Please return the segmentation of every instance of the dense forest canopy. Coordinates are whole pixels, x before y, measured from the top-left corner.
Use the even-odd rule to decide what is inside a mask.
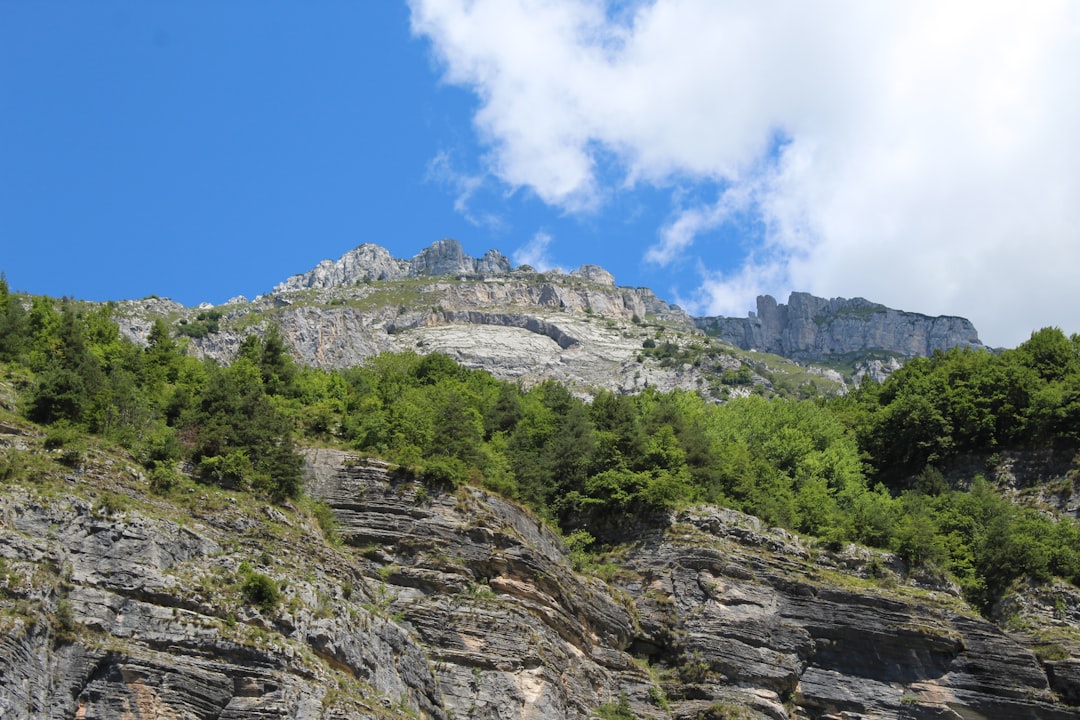
[[[527,388],[458,365],[446,356],[407,353],[377,356],[362,366],[333,372],[294,365],[276,327],[248,337],[229,366],[193,358],[163,320],[156,321],[143,348],[121,337],[108,306],[16,296],[0,277],[0,364],[22,393],[22,414],[47,428],[47,444],[60,448],[89,433],[127,448],[146,466],[153,488],[168,493],[184,468],[202,481],[260,493],[275,502],[297,497],[302,490],[302,462],[297,443],[345,447],[393,461],[437,488],[473,483],[518,501],[582,541],[603,540],[629,517],[651,522],[673,508],[701,502],[729,506],[835,545],[851,541],[896,551],[910,564],[952,573],[974,605],[985,609],[1018,578],[1080,580],[1080,530],[1075,522],[1009,503],[981,478],[952,488],[940,471],[957,455],[1015,448],[1076,448],[1080,440],[1080,339],[1052,328],[1037,331],[1023,346],[999,353],[959,349],[910,362],[881,384],[867,383],[845,396],[811,400],[744,398],[716,406],[695,393],[646,391],[633,397],[600,390],[588,402],[552,380]]]

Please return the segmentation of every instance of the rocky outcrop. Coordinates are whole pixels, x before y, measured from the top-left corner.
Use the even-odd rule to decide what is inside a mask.
[[[421,717],[444,718],[439,692],[425,655],[403,628],[363,607],[374,597],[356,570],[303,537],[312,527],[298,528],[284,513],[269,510],[263,516],[228,507],[218,509],[216,520],[176,522],[144,509],[114,510],[72,494],[52,497],[7,490],[0,530],[0,555],[5,569],[0,587],[0,716],[7,718],[224,718],[281,717],[315,719],[340,717],[383,718],[395,707]],[[283,586],[287,604],[261,611],[244,601],[240,589],[243,562],[274,577]],[[358,583],[352,603],[342,598],[342,582]],[[275,533],[294,533],[292,549],[275,542]]]
[[[689,339],[704,340],[684,311],[661,301],[644,288],[622,288],[600,282],[611,276],[596,267],[582,275],[511,274],[493,277],[440,275],[403,284],[391,282],[274,293],[242,306],[227,306],[220,331],[188,341],[191,349],[199,355],[228,363],[248,332],[260,332],[273,321],[296,358],[306,365],[328,368],[356,366],[375,353],[399,351],[443,352],[468,366],[489,371],[498,377],[530,383],[551,377],[576,387],[634,391],[649,386],[664,389],[700,387],[702,376],[691,367],[662,367],[637,361],[646,338],[655,337],[655,329],[640,324],[643,317],[666,324],[674,341],[677,332]],[[424,262],[434,268],[447,257],[455,263],[453,251],[448,256],[433,254]],[[147,333],[151,324],[136,314],[131,322]],[[129,327],[124,333],[137,337]]]
[[[274,292],[247,302],[239,298],[212,311],[222,317],[212,330],[187,341],[193,353],[228,363],[245,336],[276,323],[295,357],[302,363],[323,368],[351,367],[378,353],[399,351],[442,352],[470,367],[487,370],[499,378],[530,383],[553,377],[586,394],[600,388],[629,393],[645,388],[703,390],[720,399],[749,392],[751,385],[767,389],[778,372],[774,359],[736,358],[722,342],[808,362],[843,360],[854,368],[849,379],[819,368],[808,372],[823,378],[816,392],[835,392],[866,375],[880,381],[909,358],[956,346],[982,347],[971,324],[962,318],[925,316],[893,310],[859,299],[825,300],[794,292],[786,306],[767,296],[758,299],[758,312],[747,318],[692,318],[679,307],[665,303],[647,288],[616,287],[614,276],[599,266],[586,264],[571,273],[538,273],[525,266],[515,269],[504,255],[493,249],[478,259],[468,256],[455,239],[436,242],[409,260],[394,259],[385,248],[368,243],[277,286]],[[182,332],[204,326],[198,309],[186,309],[166,300],[120,302],[115,315],[125,336],[143,343],[155,317],[167,317]],[[751,370],[751,380],[734,387],[726,372],[737,372],[742,364]],[[797,384],[806,384],[807,371],[799,368]],[[661,345],[663,357],[644,351]]]
[[[392,258],[388,250],[375,244],[366,243],[346,253],[336,261],[323,260],[312,270],[302,274],[294,275],[275,287],[274,291],[278,292],[352,285],[365,280],[393,280],[407,277],[411,266],[406,262]]]
[[[974,328],[965,318],[946,316],[933,317],[893,309],[858,298],[852,299],[836,298],[829,300],[802,293],[791,293],[787,305],[779,304],[770,296],[758,296],[756,314],[751,312],[748,318],[705,317],[695,319],[697,326],[709,334],[742,348],[762,351],[800,360],[818,361],[836,357],[882,353],[905,357],[928,356],[937,350],[945,350],[955,347],[983,347]]]
[[[382,462],[324,449],[308,451],[309,493],[328,502],[337,518],[337,545],[300,508],[267,506],[250,497],[196,484],[155,496],[129,459],[89,451],[76,470],[56,470],[29,429],[14,426],[0,431],[0,448],[43,455],[33,475],[0,486],[0,716],[7,718],[370,718],[581,719],[603,716],[686,719],[1031,718],[1051,720],[1078,717],[1080,655],[1068,644],[1041,661],[1032,651],[1033,637],[1007,634],[970,612],[948,584],[931,577],[909,577],[897,557],[854,547],[830,553],[733,511],[701,507],[629,533],[634,539],[607,558],[575,567],[561,540],[549,527],[516,505],[472,487],[435,488]],[[1073,638],[1080,618],[1075,588],[1033,591],[1026,613],[1050,612]],[[265,575],[280,591],[278,600],[260,605],[244,594],[245,577]]]
[[[410,261],[393,259],[387,249],[374,244],[366,243],[346,253],[336,261],[324,260],[309,272],[292,276],[274,288],[275,293],[299,290],[350,286],[364,281],[393,280],[411,277],[450,275],[495,275],[508,273],[511,269],[511,262],[497,250],[490,250],[477,260],[465,254],[458,240],[445,239],[436,242],[419,253]]]
[[[635,541],[619,558],[620,569],[605,583],[573,572],[557,537],[516,507],[468,487],[444,494],[390,473],[388,467],[327,451],[313,451],[309,456],[313,492],[326,498],[338,513],[344,537],[381,563],[396,595],[390,609],[398,611],[430,653],[447,711],[455,717],[516,718],[589,717],[598,705],[623,701],[635,717],[862,718],[929,717],[1069,718],[1078,715],[1056,697],[1048,672],[1065,675],[1073,667],[1064,662],[1044,667],[1026,646],[966,609],[948,585],[927,577],[905,584],[897,558],[854,548],[831,555],[737,512],[706,507],[681,514],[669,528],[638,528]]]
[[[469,277],[482,276],[487,277],[505,275],[513,270],[511,261],[497,250],[491,249],[478,259],[465,254],[459,241],[452,239],[442,239],[422,250],[410,260],[393,259],[387,249],[368,242],[346,253],[336,261],[322,260],[312,271],[292,276],[275,287],[273,292],[280,293],[301,290],[351,286],[364,281],[395,280],[411,277],[460,276]],[[614,286],[614,276],[598,265],[586,264],[568,274],[572,277],[579,278],[599,285]]]
[[[578,269],[570,273],[571,276],[581,277],[587,280],[598,284],[614,286],[615,282],[613,275],[600,266],[589,264],[584,264]]]

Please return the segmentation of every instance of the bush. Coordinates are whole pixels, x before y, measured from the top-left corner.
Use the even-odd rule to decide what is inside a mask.
[[[223,455],[218,455],[202,458],[198,468],[199,477],[224,487],[241,489],[246,487],[253,470],[251,462],[247,454],[243,449]]]
[[[273,579],[263,574],[255,572],[249,572],[243,582],[241,588],[242,593],[249,604],[253,605],[265,611],[272,609],[280,602],[281,596],[278,586]]]
[[[625,693],[621,693],[618,703],[613,702],[602,705],[596,709],[595,716],[603,720],[634,720],[635,716],[630,707],[627,697]]]
[[[65,422],[59,422],[48,429],[44,442],[44,447],[50,450],[62,448],[75,442],[80,438],[80,433],[76,428]]]
[[[180,482],[182,475],[169,465],[161,462],[155,464],[149,475],[149,483],[151,491],[158,494],[168,494]]]
[[[422,473],[425,484],[432,488],[451,491],[468,480],[468,467],[460,459],[452,457],[441,457],[429,460],[424,464]]]

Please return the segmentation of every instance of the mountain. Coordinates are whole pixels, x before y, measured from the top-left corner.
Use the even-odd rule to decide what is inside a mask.
[[[539,272],[528,266],[515,267],[496,249],[472,259],[456,240],[440,240],[408,260],[396,259],[383,247],[364,243],[335,261],[325,260],[308,272],[292,276],[252,302],[240,297],[218,308],[188,308],[155,298],[119,303],[117,318],[128,336],[143,341],[155,317],[169,318],[197,354],[228,362],[246,335],[276,323],[297,360],[314,367],[337,368],[352,366],[375,354],[390,351],[443,352],[465,365],[529,384],[551,377],[587,393],[601,388],[633,393],[647,387],[696,390],[720,399],[753,391],[788,394],[836,392],[865,373],[881,378],[906,359],[955,346],[981,347],[973,326],[961,318],[934,318],[890,309],[861,300],[826,300],[795,292],[785,307],[768,297],[759,298],[757,315],[746,318],[693,318],[677,306],[661,301],[649,288],[618,287],[613,276],[598,265],[584,265],[571,273]]]
[[[983,348],[973,325],[967,319],[949,316],[932,317],[888,308],[861,298],[828,300],[793,291],[786,306],[767,295],[757,297],[757,314],[751,312],[748,318],[703,317],[695,319],[696,325],[710,335],[742,348],[767,352],[798,360],[824,362],[838,358],[878,353],[905,358],[929,355],[955,347]]]
[[[1046,327],[1014,351],[940,354],[860,393],[809,400],[710,403],[690,392],[590,393],[635,376],[695,387],[710,395],[812,393],[831,373],[708,336],[683,312],[590,266],[567,275],[508,268],[491,252],[482,265],[443,242],[415,261],[385,263],[372,278],[375,245],[294,281],[302,286],[216,307],[186,308],[159,298],[102,306],[12,295],[0,277],[0,718],[366,719],[835,720],[839,718],[1071,718],[1080,716],[1080,529],[1074,520],[1080,464],[1080,338]],[[467,352],[521,382],[502,382],[437,355],[401,353],[341,373],[296,367],[284,344],[311,364],[333,365],[382,347],[428,351],[442,332],[448,352]],[[521,387],[559,373],[580,383],[576,394],[557,382]],[[531,369],[528,353],[556,359]],[[230,362],[199,362],[189,349]]]

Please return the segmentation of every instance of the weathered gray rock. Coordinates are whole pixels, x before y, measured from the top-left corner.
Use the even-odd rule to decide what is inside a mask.
[[[363,284],[296,293],[289,291],[262,297],[245,307],[228,307],[219,332],[190,340],[189,347],[198,355],[229,363],[246,334],[263,331],[269,322],[276,324],[295,358],[306,365],[328,368],[354,367],[377,353],[410,350],[443,352],[470,367],[487,370],[499,378],[533,383],[551,377],[581,389],[604,388],[629,392],[647,387],[696,389],[704,382],[701,373],[689,366],[663,367],[654,362],[638,362],[644,340],[656,332],[632,321],[646,317],[662,319],[674,333],[682,332],[685,342],[705,342],[684,311],[661,302],[647,289],[617,288],[570,276],[514,276],[433,277],[423,285],[411,281],[407,289]],[[148,321],[139,325],[149,331]]]
[[[1031,650],[1038,638],[1008,634],[970,612],[948,584],[909,578],[897,557],[853,546],[832,553],[735,511],[701,507],[631,529],[634,542],[622,548],[606,581],[576,572],[557,534],[518,506],[474,488],[438,489],[381,462],[321,448],[307,452],[309,492],[332,506],[344,547],[331,546],[302,511],[265,506],[209,488],[191,500],[153,497],[120,460],[89,457],[82,479],[46,478],[43,489],[67,481],[70,493],[9,484],[0,489],[0,716],[7,718],[389,718],[589,718],[620,704],[639,718],[745,718],[779,720],[821,718],[1078,718],[1080,653],[1064,644],[1041,662]],[[1070,638],[1080,624],[1080,592],[1062,584],[1031,589],[1008,613],[1060,623]],[[284,594],[280,605],[261,609],[244,602],[239,579],[253,570],[275,579]],[[101,483],[129,501],[103,503]]]
[[[492,249],[488,251],[480,258],[474,261],[474,273],[482,275],[497,275],[511,272],[512,268],[510,260],[497,250]]]
[[[436,242],[423,250],[410,260],[394,259],[386,248],[368,242],[346,253],[336,261],[322,260],[312,271],[292,276],[274,288],[275,294],[299,290],[352,286],[365,281],[394,280],[411,277],[450,275],[496,275],[511,272],[511,262],[497,250],[490,250],[477,260],[464,253],[458,240],[446,239]]]
[[[745,318],[705,317],[695,319],[698,327],[741,348],[759,350],[801,360],[821,360],[831,357],[879,352],[895,354],[905,357],[928,356],[936,350],[945,350],[955,347],[983,347],[974,328],[965,318],[946,316],[933,317],[893,309],[858,298],[851,299],[837,298],[829,300],[794,291],[785,306],[770,296],[758,296],[756,312]]]
[[[640,528],[611,586],[586,581],[572,573],[555,537],[504,502],[467,487],[452,495],[421,493],[415,480],[393,474],[388,466],[357,459],[343,463],[341,453],[314,451],[308,455],[313,489],[336,508],[345,535],[391,569],[387,581],[399,589],[393,605],[433,655],[447,709],[456,717],[587,717],[588,708],[624,697],[637,717],[868,718],[925,717],[1064,718],[1078,715],[1059,700],[1074,692],[1075,664],[1067,660],[1043,667],[1023,644],[967,611],[948,585],[906,586],[900,573],[878,588],[867,584],[872,568],[903,567],[897,558],[863,549],[824,555],[795,536],[730,510],[700,509],[680,515],[670,530]],[[817,579],[827,569],[832,580]]]
[[[756,689],[773,700],[773,707],[795,706],[795,717],[891,718],[896,717],[1077,718],[1077,711],[1060,703],[1048,680],[1048,669],[1041,666],[1029,649],[988,622],[966,612],[946,594],[912,592],[904,585],[874,588],[855,581],[850,567],[827,582],[814,579],[817,571],[834,564],[834,559],[801,550],[792,535],[763,529],[753,520],[741,521],[735,512],[708,510],[683,513],[671,533],[643,541],[625,560],[642,578],[625,589],[636,597],[644,638],[637,640],[655,665],[679,667],[679,682],[666,686],[673,707],[683,699],[720,699],[730,686]],[[1073,668],[1063,663],[1058,672],[1065,679]]]
[[[375,244],[365,243],[354,249],[349,251],[336,261],[324,260],[309,272],[292,276],[274,288],[274,292],[285,292],[299,290],[340,286],[349,286],[365,280],[390,280],[408,277],[410,266],[406,261],[393,259],[388,250]]]
[[[410,272],[411,276],[427,276],[472,274],[475,270],[474,260],[463,252],[461,245],[456,240],[444,239],[434,243],[417,254],[412,260]]]
[[[584,264],[576,270],[570,273],[571,276],[580,277],[597,284],[614,286],[615,282],[614,276],[610,272],[599,266],[591,264]]]
[[[374,598],[362,584],[350,599],[342,597],[339,582],[355,572],[334,567],[331,554],[319,561],[300,546],[276,547],[269,526],[237,509],[217,511],[221,524],[179,523],[132,509],[112,514],[77,496],[47,497],[6,488],[0,518],[0,554],[5,568],[0,588],[0,718],[108,718],[141,717],[211,718],[289,717],[294,718],[384,717],[393,704],[424,717],[442,718],[441,701],[424,652],[402,628],[364,609]],[[264,614],[243,602],[236,573],[242,559],[282,582],[285,604]],[[227,540],[229,549],[212,538]]]

